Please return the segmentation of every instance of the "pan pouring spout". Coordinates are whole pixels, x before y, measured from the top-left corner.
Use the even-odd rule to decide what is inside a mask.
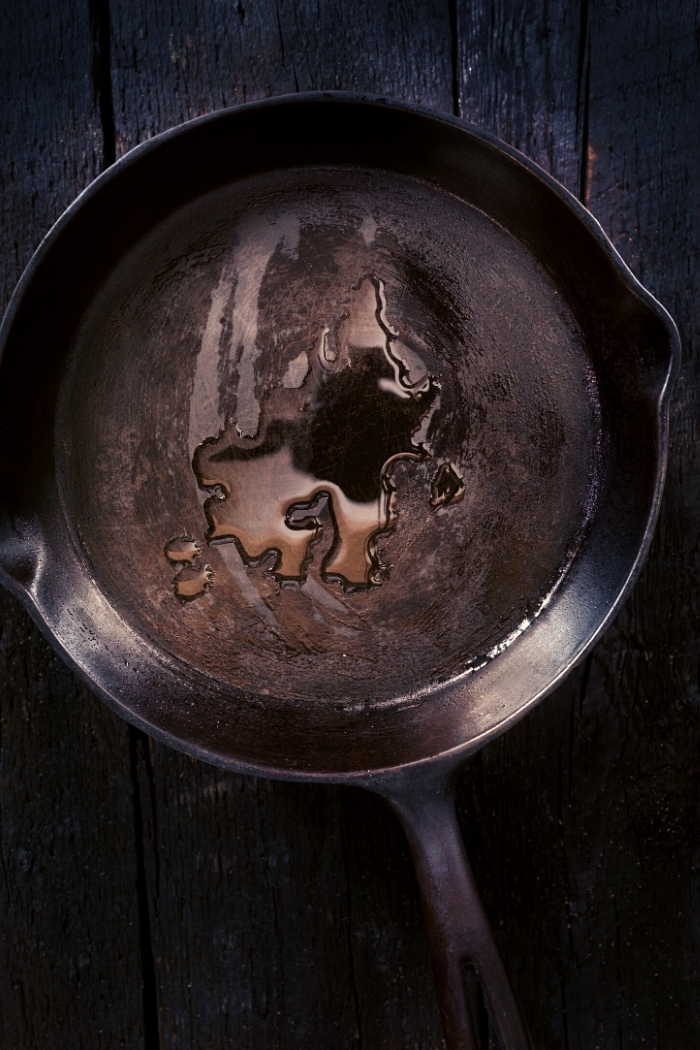
[[[323,329],[300,353],[298,341],[285,352],[286,369],[282,383],[263,395],[258,433],[248,439],[235,424],[198,445],[192,463],[199,487],[210,494],[205,504],[209,542],[234,540],[245,563],[254,567],[274,554],[273,574],[280,580],[304,580],[323,526],[318,513],[327,506],[334,533],[332,544],[321,565],[323,581],[339,580],[347,590],[378,585],[388,573],[377,552],[377,538],[395,530],[397,518],[393,471],[398,461],[428,459],[430,454],[424,443],[415,439],[436,407],[440,385],[416,353],[403,346],[387,319],[383,282],[366,276],[352,292],[346,312]]]

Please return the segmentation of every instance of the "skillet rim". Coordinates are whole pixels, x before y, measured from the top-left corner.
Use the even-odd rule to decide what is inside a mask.
[[[30,591],[0,564],[0,581],[17,597],[63,660],[108,706],[138,728],[186,753],[231,770],[282,779],[329,782],[376,783],[400,771],[439,764],[453,765],[509,728],[552,691],[592,649],[621,609],[639,575],[651,542],[658,516],[666,473],[669,439],[669,405],[672,387],[680,366],[681,346],[677,327],[665,307],[638,281],[594,217],[575,196],[535,162],[494,135],[456,117],[386,96],[352,92],[324,91],[277,96],[219,110],[195,118],[164,131],[131,149],[92,181],[65,210],[43,238],[23,272],[9,302],[0,329],[0,376],[13,325],[37,271],[82,209],[145,156],[176,138],[187,135],[192,129],[225,120],[238,113],[314,103],[344,103],[409,113],[461,131],[494,148],[541,182],[563,202],[592,235],[627,287],[662,324],[668,336],[668,365],[662,387],[655,396],[658,435],[656,476],[643,537],[618,595],[596,627],[546,686],[491,728],[452,748],[420,759],[380,769],[334,772],[319,772],[281,768],[236,761],[190,742],[145,720],[108,691],[85,670],[59,641]],[[151,649],[147,638],[140,640]]]

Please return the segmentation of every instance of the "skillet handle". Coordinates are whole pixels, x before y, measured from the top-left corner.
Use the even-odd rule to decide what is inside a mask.
[[[418,878],[447,1050],[484,1050],[491,1045],[483,1030],[490,1023],[495,1028],[501,1050],[531,1050],[519,1009],[491,930],[465,850],[457,821],[452,790],[443,783],[434,781],[427,790],[406,790],[391,788],[382,792],[400,819],[408,839]],[[468,1001],[466,972],[470,967],[475,974],[484,994],[483,1006]]]

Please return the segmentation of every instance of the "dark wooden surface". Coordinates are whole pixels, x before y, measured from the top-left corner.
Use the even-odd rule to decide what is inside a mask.
[[[468,849],[538,1050],[690,1050],[700,1044],[700,826],[698,800],[700,741],[700,459],[698,449],[697,265],[700,236],[700,29],[695,2],[642,0],[504,0],[389,2],[206,0],[9,0],[0,11],[3,245],[0,268],[3,304],[49,224],[102,167],[131,146],[182,120],[224,106],[284,92],[336,88],[379,92],[461,114],[533,156],[587,203],[634,271],[676,316],[684,343],[684,363],[674,402],[668,488],[653,552],[633,596],[602,644],[561,690],[465,768],[459,802]],[[358,792],[274,783],[225,774],[155,744],[117,720],[66,671],[12,597],[0,594],[0,917],[0,1044],[4,1050],[97,1048],[438,1050],[442,1043],[413,873],[401,831],[380,802]]]

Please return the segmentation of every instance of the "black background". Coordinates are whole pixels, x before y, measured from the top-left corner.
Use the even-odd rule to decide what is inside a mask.
[[[700,930],[698,763],[700,741],[699,618],[700,459],[698,455],[697,262],[700,233],[700,34],[697,5],[686,0],[396,0],[45,0],[5,0],[0,15],[0,98],[3,231],[0,278],[3,306],[42,235],[82,188],[119,154],[174,124],[224,106],[296,90],[341,89],[382,93],[463,116],[527,153],[584,200],[638,277],[670,310],[680,327],[685,359],[674,397],[668,485],[653,551],[636,590],[606,638],[563,688],[464,768],[460,806],[469,853],[538,1050],[691,1050],[700,1044],[698,965]],[[402,832],[380,801],[353,790],[287,785],[225,774],[152,742],[117,719],[65,669],[11,596],[0,593],[1,831],[0,1044],[4,1050],[84,1048],[435,1050],[442,1042],[415,882]]]

